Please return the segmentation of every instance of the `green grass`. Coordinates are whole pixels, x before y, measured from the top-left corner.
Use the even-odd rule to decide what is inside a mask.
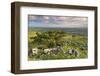
[[[29,61],[36,60],[48,60],[63,59],[76,59],[87,58],[88,57],[88,53],[87,46],[88,48],[87,44],[88,40],[87,42],[87,36],[85,35],[75,35],[66,33],[66,35],[62,38],[66,40],[65,44],[61,47],[64,49],[62,50],[67,51],[72,48],[78,51],[79,52],[79,56],[77,57],[74,56],[76,55],[70,55],[63,53],[65,52],[60,51],[57,55],[51,54],[40,54],[29,56],[28,55],[28,59]],[[28,49],[30,49],[38,47],[39,46],[35,43],[33,41],[32,37],[38,36],[35,34],[37,33],[33,31],[29,31],[28,34]]]

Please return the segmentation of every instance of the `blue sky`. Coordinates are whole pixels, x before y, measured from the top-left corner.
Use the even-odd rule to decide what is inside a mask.
[[[51,27],[58,28],[56,27],[61,28],[86,28],[88,25],[88,18],[87,17],[83,17],[69,16],[52,16],[38,15],[28,15],[28,26],[31,27]]]

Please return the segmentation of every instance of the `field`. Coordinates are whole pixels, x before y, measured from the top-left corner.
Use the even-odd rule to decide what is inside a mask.
[[[29,28],[28,35],[28,59],[29,61],[36,60],[48,60],[63,59],[78,59],[87,58],[88,56],[88,47],[87,43],[88,41],[87,34],[87,30],[86,28],[82,29],[84,28]]]

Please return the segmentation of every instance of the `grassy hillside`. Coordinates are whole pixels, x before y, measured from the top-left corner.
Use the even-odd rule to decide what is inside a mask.
[[[53,30],[43,31],[44,32],[40,31],[37,31],[29,30],[28,35],[28,52],[33,48],[39,48],[41,46],[43,49],[40,49],[38,54],[34,55],[28,55],[28,59],[29,61],[34,60],[47,60],[62,59],[75,59],[79,58],[77,59],[83,58],[87,58],[88,56],[88,52],[87,47],[88,49],[87,41],[88,43],[87,35],[81,34],[82,35],[78,34],[73,34],[60,30],[60,33],[59,30],[55,30],[57,31]],[[49,54],[43,53],[44,50],[45,49],[52,48],[57,47],[55,46],[59,46],[58,45],[63,49],[56,54],[51,53]],[[71,49],[73,49],[78,51],[79,55],[79,56],[72,55],[68,54],[65,53]]]

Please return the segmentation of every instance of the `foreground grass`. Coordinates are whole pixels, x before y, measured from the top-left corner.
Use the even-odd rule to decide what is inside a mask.
[[[64,52],[60,51],[57,55],[51,54],[47,55],[49,54],[40,54],[36,55],[28,56],[28,60],[30,61],[35,60],[48,60],[63,59],[78,59],[87,58],[88,57],[88,53],[87,48],[88,47],[87,44],[87,36],[81,35],[74,35],[66,33],[66,36],[62,38],[66,39],[66,44],[62,46],[63,50],[66,52],[67,51],[72,48],[76,50],[78,50],[79,54],[80,53],[78,57],[77,57],[74,55],[69,55],[64,53]],[[37,36],[36,35],[36,32],[30,31],[29,30],[28,37],[28,47],[29,49],[33,48],[38,47],[35,43],[31,42],[33,41],[32,38],[33,37]]]

